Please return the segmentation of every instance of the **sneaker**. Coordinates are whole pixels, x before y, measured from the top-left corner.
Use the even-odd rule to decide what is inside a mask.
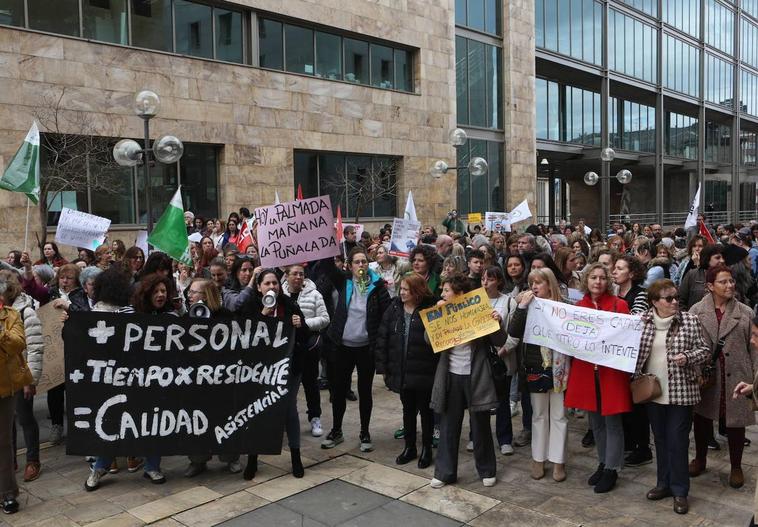
[[[94,456],[85,456],[84,460],[88,463],[93,463],[96,461],[96,457]]]
[[[320,417],[315,417],[310,420],[311,430],[311,435],[314,437],[320,437],[323,435],[323,431],[320,419]]]
[[[114,459],[108,470],[109,473],[114,474],[118,473],[119,471],[119,467],[116,459]]]
[[[158,470],[145,470],[143,477],[150,480],[151,483],[156,484],[162,484],[166,482],[166,479],[162,472]]]
[[[591,486],[595,486],[600,480],[602,476],[605,469],[604,463],[600,463],[597,468],[595,472],[589,477],[587,483]]]
[[[708,441],[707,447],[709,450],[713,450],[717,451],[721,449],[719,444],[714,437],[711,437]]]
[[[401,427],[395,431],[393,435],[394,438],[397,439],[402,439],[406,436],[405,435],[404,427]]]
[[[474,450],[474,446],[473,441],[468,441],[467,445],[466,446],[466,451],[469,452],[473,452]]]
[[[230,473],[235,474],[242,472],[242,466],[240,461],[236,460],[228,463],[227,468]]]
[[[59,445],[63,443],[64,436],[63,435],[63,426],[59,425],[53,424],[50,431],[49,442],[53,445]]]
[[[330,449],[335,447],[344,441],[343,433],[339,430],[331,430],[321,444],[321,449]]]
[[[437,448],[439,444],[440,438],[440,430],[438,426],[433,427],[432,448]]]
[[[358,400],[358,399],[354,391],[350,389],[346,396],[346,400],[354,402]]]
[[[19,504],[17,500],[13,497],[9,497],[4,499],[2,505],[3,513],[8,514],[13,514],[19,511]]]
[[[586,448],[589,448],[595,445],[594,433],[590,428],[583,437],[581,441],[581,445]]]
[[[509,456],[514,454],[514,449],[512,445],[510,444],[504,444],[500,446],[500,450],[502,455]]]
[[[360,452],[370,452],[374,450],[373,443],[372,445],[370,434],[367,432],[361,432],[359,438],[360,436]]]
[[[91,472],[84,485],[86,491],[90,492],[95,490],[99,487],[100,483],[100,479],[109,472],[105,469],[93,469]]]
[[[519,406],[517,401],[510,401],[510,407],[511,417],[515,417],[519,415],[520,411]]]
[[[633,451],[630,455],[625,458],[625,466],[632,467],[636,467],[652,463],[652,454],[649,450],[647,451]]]
[[[489,478],[483,478],[482,480],[483,486],[488,487],[493,487],[496,483],[496,477],[493,477]]]
[[[30,482],[35,480],[39,478],[41,471],[41,465],[39,461],[34,462],[27,462],[25,469],[23,479],[26,482]]]
[[[433,478],[430,482],[431,489],[432,488],[437,489],[441,488],[446,485],[446,483],[436,478]]]
[[[532,435],[530,430],[524,428],[515,439],[512,444],[517,447],[522,447],[530,444]]]
[[[127,457],[127,469],[129,473],[133,473],[138,471],[144,464],[143,458],[131,457]]]
[[[190,462],[184,473],[184,477],[188,478],[192,478],[207,470],[207,463],[194,463]]]

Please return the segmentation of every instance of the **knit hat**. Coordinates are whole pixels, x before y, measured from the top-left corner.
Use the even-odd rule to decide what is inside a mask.
[[[52,281],[55,276],[55,272],[51,266],[47,264],[42,264],[38,265],[33,265],[33,272],[36,273],[39,278],[43,283],[47,284]]]

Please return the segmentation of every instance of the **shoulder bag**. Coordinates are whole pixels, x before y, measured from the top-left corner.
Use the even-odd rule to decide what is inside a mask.
[[[659,379],[653,374],[645,373],[633,380],[630,384],[631,391],[634,404],[640,404],[652,401],[662,394],[662,390]]]

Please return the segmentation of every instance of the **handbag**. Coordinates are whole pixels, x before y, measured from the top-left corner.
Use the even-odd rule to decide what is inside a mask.
[[[706,390],[714,386],[716,382],[715,368],[715,364],[718,357],[723,350],[725,343],[724,339],[720,339],[718,342],[713,354],[710,362],[701,368],[701,375],[699,381],[699,385],[701,392]]]
[[[507,374],[507,368],[503,360],[499,356],[496,349],[492,346],[489,346],[487,357],[490,367],[490,369],[498,400],[505,400],[508,395]]]
[[[659,397],[662,393],[662,391],[659,379],[653,374],[647,373],[641,375],[632,381],[630,385],[632,395],[632,399],[635,404],[640,404],[648,402]]]
[[[546,393],[550,391],[554,388],[552,371],[552,367],[546,368],[531,368],[525,371],[527,388],[529,393]]]

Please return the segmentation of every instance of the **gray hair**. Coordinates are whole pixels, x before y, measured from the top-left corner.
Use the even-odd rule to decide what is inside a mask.
[[[555,242],[559,244],[564,247],[568,247],[568,241],[565,235],[555,233],[550,235],[550,240]]]
[[[99,267],[93,266],[89,266],[84,268],[81,272],[79,276],[79,280],[82,287],[85,287],[87,282],[92,279],[94,279],[103,271]]]
[[[47,284],[52,281],[55,276],[55,271],[50,265],[46,264],[42,264],[38,265],[33,265],[33,272],[37,274],[37,275],[43,283]]]

